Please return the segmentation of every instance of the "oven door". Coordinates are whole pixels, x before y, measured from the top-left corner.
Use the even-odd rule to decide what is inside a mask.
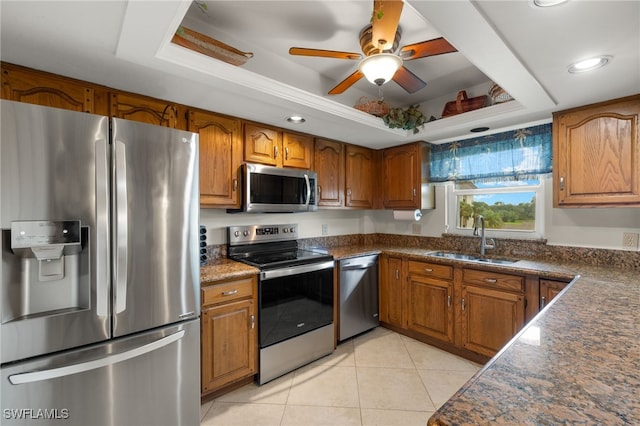
[[[315,329],[325,326],[333,322],[333,302],[334,298],[333,283],[334,262],[330,260],[325,262],[301,265],[262,271],[260,275],[258,320],[259,324],[259,338],[260,348],[264,348]]]

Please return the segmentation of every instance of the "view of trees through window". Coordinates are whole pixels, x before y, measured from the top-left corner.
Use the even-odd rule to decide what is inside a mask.
[[[465,183],[459,184],[457,194],[457,228],[468,229],[473,228],[475,219],[479,214],[485,218],[485,228],[490,229],[528,231],[535,231],[536,199],[536,192],[526,185],[537,185],[539,181],[527,181],[516,184],[507,189],[510,185],[506,183],[494,183],[475,186]]]

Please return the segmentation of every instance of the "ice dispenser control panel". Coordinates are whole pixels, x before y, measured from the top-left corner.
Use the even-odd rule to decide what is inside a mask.
[[[80,220],[73,220],[71,221],[13,221],[11,224],[11,249],[15,254],[30,257],[34,256],[40,260],[60,258],[64,254],[73,254],[78,252],[81,248],[81,241]]]

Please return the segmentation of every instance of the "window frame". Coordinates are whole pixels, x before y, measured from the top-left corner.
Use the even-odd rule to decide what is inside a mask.
[[[524,239],[531,240],[544,238],[545,186],[544,180],[549,178],[546,174],[538,177],[539,183],[535,185],[518,186],[494,188],[462,189],[456,189],[455,182],[451,181],[445,183],[446,217],[445,229],[447,233],[456,235],[473,236],[473,229],[465,229],[457,227],[457,220],[459,213],[458,196],[469,195],[498,194],[525,192],[531,192],[535,193],[536,200],[535,207],[535,225],[534,230],[522,230],[510,229],[506,230],[486,229],[485,235],[492,238],[511,239]]]

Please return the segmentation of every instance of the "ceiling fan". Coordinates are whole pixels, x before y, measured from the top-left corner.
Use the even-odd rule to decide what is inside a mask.
[[[403,0],[374,0],[373,12],[370,25],[366,26],[360,33],[360,43],[363,54],[339,51],[293,47],[288,50],[291,55],[322,57],[353,60],[361,60],[358,69],[328,92],[333,95],[342,93],[362,78],[365,77],[374,84],[381,86],[390,80],[394,81],[409,93],[414,93],[426,86],[426,83],[403,65],[403,61],[416,59],[458,51],[443,38],[438,38],[404,46],[396,54],[401,36],[401,31],[398,25],[403,6]]]

